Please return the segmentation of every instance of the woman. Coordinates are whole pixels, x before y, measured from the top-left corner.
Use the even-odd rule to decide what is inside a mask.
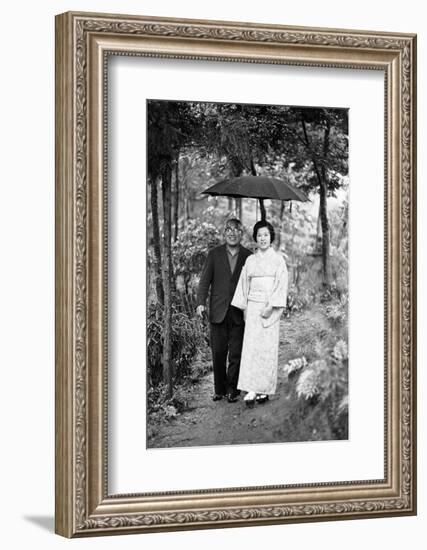
[[[256,401],[262,403],[268,399],[268,395],[275,394],[277,381],[279,334],[279,320],[286,304],[288,279],[287,268],[283,257],[272,248],[275,235],[273,226],[266,221],[260,221],[255,224],[253,231],[253,237],[258,247],[256,253],[248,257],[242,270],[231,305],[244,311],[245,319],[245,328],[238,384],[238,389],[248,392],[244,399],[248,407],[252,407]]]

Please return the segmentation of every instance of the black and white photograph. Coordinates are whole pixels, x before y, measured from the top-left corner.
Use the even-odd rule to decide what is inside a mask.
[[[146,440],[148,449],[343,440],[349,439],[348,362],[349,248],[349,110],[345,108],[162,100],[148,99],[147,106],[147,410]]]
[[[86,550],[93,547],[126,550],[256,550],[279,543],[294,549],[360,550],[378,543],[385,550],[421,549],[427,530],[426,424],[427,296],[423,283],[427,277],[427,209],[426,176],[427,111],[424,107],[426,21],[422,2],[279,2],[126,0],[31,2],[19,0],[2,4],[2,183],[1,357],[2,361],[2,547],[6,550]]]

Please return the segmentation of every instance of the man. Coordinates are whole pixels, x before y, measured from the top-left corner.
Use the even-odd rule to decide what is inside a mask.
[[[214,384],[214,391],[213,400],[217,401],[226,396],[229,403],[237,401],[239,393],[237,389],[244,329],[244,323],[243,312],[230,304],[232,300],[242,268],[247,258],[253,252],[240,245],[243,232],[241,221],[237,219],[229,219],[226,224],[224,232],[225,244],[212,249],[208,254],[200,279],[197,297],[197,314],[202,317],[205,311],[206,299],[210,288],[210,312],[209,317],[211,328],[211,344],[213,360]],[[228,356],[228,370],[227,366],[227,354]]]

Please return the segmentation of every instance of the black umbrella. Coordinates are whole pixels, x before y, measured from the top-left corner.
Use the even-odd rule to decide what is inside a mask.
[[[307,196],[297,188],[285,181],[274,177],[266,176],[240,176],[224,180],[215,184],[201,193],[216,196],[221,196],[257,198],[260,202],[261,208],[262,219],[265,219],[265,208],[263,203],[263,199],[289,200],[308,201]]]

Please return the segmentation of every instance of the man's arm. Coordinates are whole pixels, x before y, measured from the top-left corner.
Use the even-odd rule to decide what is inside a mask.
[[[205,262],[201,275],[198,287],[197,296],[197,306],[205,306],[205,304],[213,276],[213,256],[212,251],[210,251]]]

